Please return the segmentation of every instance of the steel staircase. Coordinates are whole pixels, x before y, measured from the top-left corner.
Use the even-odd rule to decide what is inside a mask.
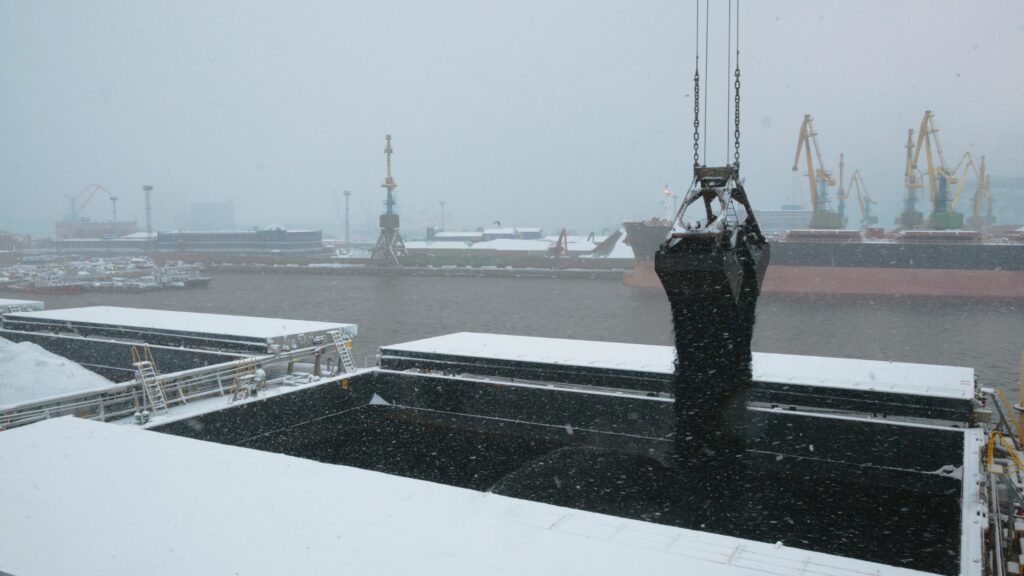
[[[333,330],[328,332],[338,352],[339,358],[339,362],[345,373],[355,372],[356,368],[351,352],[352,346],[352,341],[348,334],[338,330]]]
[[[246,399],[252,394],[252,388],[256,367],[256,363],[255,358],[249,357],[239,363],[236,368],[234,373],[230,402]]]
[[[152,356],[148,346],[143,346],[141,350],[133,345],[131,349],[137,382],[141,385],[145,396],[144,401],[151,409],[154,414],[165,414],[168,409],[167,402],[157,374]]]

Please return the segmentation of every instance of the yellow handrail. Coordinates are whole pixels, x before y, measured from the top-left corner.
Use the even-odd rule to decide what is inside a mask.
[[[1024,434],[1022,431],[1018,417],[1014,413],[1014,408],[1009,402],[1003,390],[1001,389],[997,389],[997,394],[1002,402],[1004,407],[1006,418],[1010,420],[1016,432],[1019,443],[1024,447]]]
[[[155,372],[155,362],[152,356],[151,350],[148,344],[141,345],[141,353],[138,346],[132,346],[131,349],[133,364],[148,361],[153,366]]]
[[[1007,450],[1013,460],[1016,464],[1019,470],[1024,470],[1024,465],[1018,457],[1015,450],[1010,442],[1006,440],[1004,436],[996,430],[991,433],[987,449],[987,460],[989,470],[993,466],[995,440],[998,438],[999,440]]]

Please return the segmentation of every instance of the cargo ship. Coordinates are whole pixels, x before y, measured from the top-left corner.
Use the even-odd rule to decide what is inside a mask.
[[[1024,299],[1024,235],[1020,234],[997,238],[986,237],[981,232],[961,230],[907,230],[885,233],[875,228],[866,233],[855,230],[829,230],[795,229],[772,237],[772,258],[762,288],[763,293],[815,295],[937,296]],[[623,278],[627,285],[662,290],[654,268],[655,253],[671,231],[671,222],[663,219],[624,222],[626,241],[635,253],[635,268]]]

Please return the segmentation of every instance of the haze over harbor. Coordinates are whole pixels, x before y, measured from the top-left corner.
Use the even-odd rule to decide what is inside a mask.
[[[514,3],[449,3],[345,4],[212,3],[0,3],[0,199],[0,228],[46,236],[67,210],[66,195],[96,181],[121,196],[120,214],[143,220],[141,184],[153,184],[155,227],[168,230],[191,201],[235,199],[240,224],[278,224],[336,229],[330,193],[351,189],[354,230],[373,231],[383,197],[381,136],[395,135],[397,192],[404,225],[417,232],[440,221],[439,201],[446,200],[448,227],[477,227],[499,220],[508,225],[576,228],[583,233],[658,214],[662,186],[680,190],[688,183],[694,37],[692,4],[663,1],[634,4],[568,1],[525,8]],[[1024,131],[1019,46],[1024,45],[1024,6],[1017,2],[931,2],[925,19],[917,2],[744,2],[742,59],[744,98],[743,171],[767,208],[786,202],[798,189],[790,169],[799,120],[813,113],[832,169],[840,152],[865,175],[883,222],[890,226],[900,204],[905,134],[927,108],[935,111],[949,155],[965,150],[986,155],[993,177],[1020,174],[1016,137]],[[725,119],[725,39],[712,35],[709,116]],[[724,133],[709,132],[708,155],[724,154]],[[106,209],[93,207],[92,217],[106,217]]]

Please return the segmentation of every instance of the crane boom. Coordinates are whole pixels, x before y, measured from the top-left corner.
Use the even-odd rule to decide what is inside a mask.
[[[972,172],[978,178],[978,166],[973,162],[973,157],[969,152],[965,152],[961,159],[954,170],[954,175],[963,166],[962,173],[957,178],[957,187],[950,201],[950,210],[955,209],[964,186],[968,172]]]
[[[919,128],[917,142],[913,157],[912,168],[916,171],[923,146],[927,167],[927,172],[930,193],[933,204],[939,199],[939,178],[945,179],[949,183],[956,183],[955,171],[959,168],[960,162],[956,169],[950,170],[946,162],[934,120],[934,113],[928,110],[922,118]],[[935,164],[932,153],[933,143],[938,159],[938,165]],[[935,206],[935,211],[945,211],[946,206]]]
[[[810,115],[805,115],[800,128],[797,147],[792,169],[794,171],[798,171],[801,152],[805,154],[805,161],[807,168],[808,185],[811,197],[811,203],[812,209],[816,209],[817,205],[817,185],[815,177],[816,173],[812,159],[808,135],[813,129],[811,125],[812,120]]]
[[[813,118],[809,115],[805,115],[801,124],[792,170],[798,171],[801,154],[803,154],[807,172],[807,176],[813,212],[811,223],[812,228],[834,229],[843,228],[845,224],[840,203],[840,213],[830,210],[829,192],[828,188],[837,184],[831,172],[826,169],[820,147],[817,140],[817,133],[813,126]]]
[[[949,185],[958,183],[956,171],[963,164],[964,158],[957,165],[957,169],[951,170],[946,162],[932,111],[926,110],[921,120],[912,162],[911,172],[916,171],[923,151],[927,167],[926,171],[932,208],[932,213],[929,218],[929,227],[936,229],[957,229],[963,226],[963,215],[954,211],[956,198],[951,199],[949,193]],[[933,153],[933,147],[938,159],[937,164]]]
[[[935,202],[937,187],[937,181],[931,149],[930,122],[932,115],[932,111],[926,111],[925,115],[922,119],[918,132],[918,136],[914,156],[913,166],[916,169],[918,165],[922,149],[924,148],[927,165],[926,175],[928,180],[931,202]]]
[[[845,165],[844,158],[844,153],[840,153],[839,168],[839,174],[838,191],[837,198],[841,200],[845,200],[848,196],[848,192],[844,187],[844,169]]]
[[[866,228],[877,222],[877,217],[872,212],[871,206],[877,203],[871,199],[871,198],[864,183],[859,168],[851,174],[849,189],[855,192],[861,215],[861,229]]]

